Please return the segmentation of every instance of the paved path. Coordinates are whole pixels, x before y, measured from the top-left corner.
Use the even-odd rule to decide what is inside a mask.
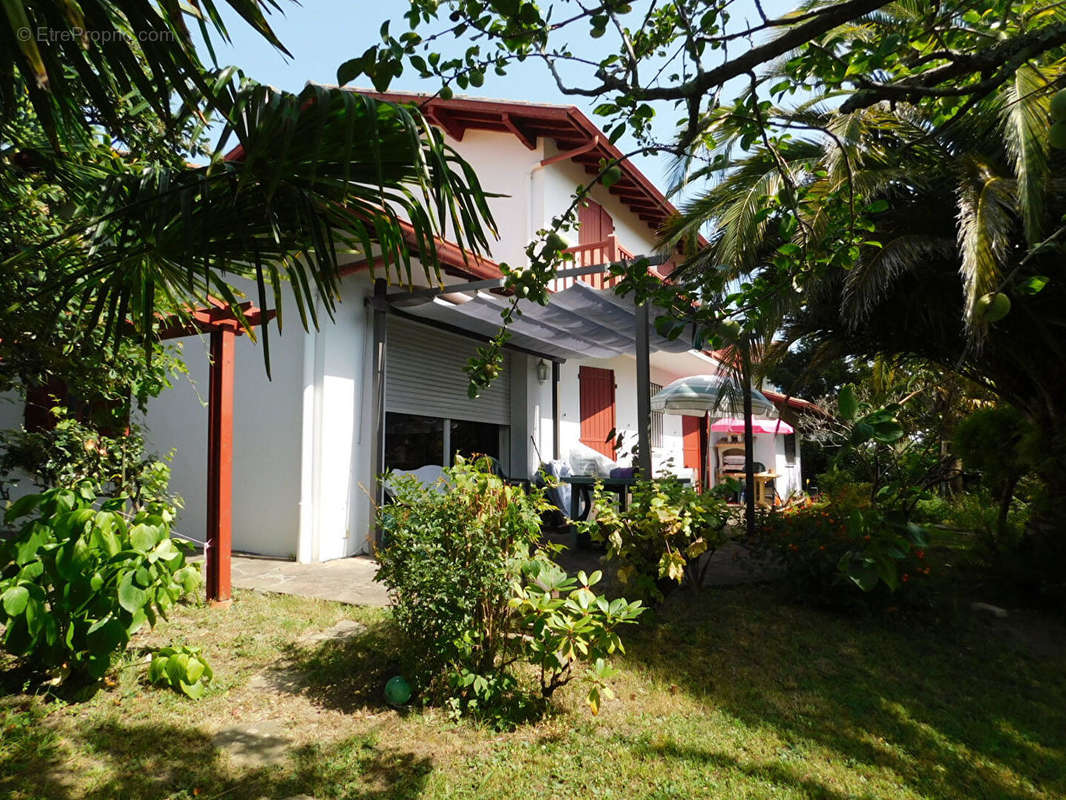
[[[330,600],[356,605],[383,607],[388,605],[388,598],[384,586],[372,580],[377,566],[371,558],[363,556],[333,560],[315,564],[300,564],[291,561],[266,558],[234,555],[232,562],[232,584],[237,588],[296,595]]]
[[[232,584],[237,588],[310,597],[357,605],[384,607],[389,604],[386,588],[373,580],[377,564],[369,556],[362,556],[333,560],[315,564],[300,564],[291,561],[260,557],[234,555],[232,561]],[[713,554],[705,579],[706,585],[731,585],[763,579],[772,575],[772,570],[753,564],[744,547],[730,542]],[[571,573],[583,568],[587,573],[602,568],[602,553],[592,550],[581,550],[573,547],[573,534],[548,537],[553,540],[571,546],[558,557],[561,565]]]

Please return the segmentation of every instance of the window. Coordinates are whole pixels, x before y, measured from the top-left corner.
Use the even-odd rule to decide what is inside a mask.
[[[664,412],[658,411],[652,411],[650,417],[650,442],[652,448],[663,448],[663,436]],[[663,389],[662,385],[654,383],[650,383],[650,395],[653,396]]]
[[[614,233],[614,225],[612,217],[603,207],[594,201],[589,200],[586,205],[582,206],[578,209],[579,229],[579,244],[592,244],[605,241]]]
[[[454,462],[454,455],[459,454],[468,457],[475,454],[491,456],[497,460],[501,459],[501,443],[507,428],[496,424],[459,420],[452,420],[404,413],[388,412],[386,416],[385,445],[385,465],[387,469],[413,470],[426,465],[451,466]]]
[[[784,450],[787,466],[795,466],[797,448],[796,435],[794,434],[786,434],[784,437]]]
[[[390,412],[386,414],[385,447],[385,469],[399,469],[410,470],[429,465],[446,466],[443,462],[444,450],[444,419]]]
[[[500,459],[500,425],[458,420],[450,420],[450,446],[453,463],[455,454],[469,457],[475,454],[490,456],[498,460]]]

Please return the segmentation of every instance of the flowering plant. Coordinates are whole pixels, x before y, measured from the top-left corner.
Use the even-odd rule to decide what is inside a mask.
[[[854,588],[867,592],[895,592],[909,586],[929,573],[925,552],[926,542],[923,529],[895,511],[884,511],[875,507],[845,509],[838,504],[813,504],[806,507],[768,513],[762,520],[761,533],[756,545],[780,562],[793,589],[798,593],[821,596],[825,599]]]

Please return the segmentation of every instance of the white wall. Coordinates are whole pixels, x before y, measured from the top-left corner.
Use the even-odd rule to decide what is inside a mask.
[[[539,140],[536,150],[530,150],[510,133],[468,130],[460,142],[446,135],[447,142],[472,165],[484,190],[505,196],[488,199],[501,240],[491,246],[491,259],[515,265],[527,264],[524,249],[542,223],[541,211],[543,202],[540,169],[530,172],[545,157],[543,139]]]
[[[796,437],[796,452],[793,465],[788,465],[784,446],[785,436],[775,436],[775,458],[776,472],[782,477],[777,480],[777,490],[783,501],[792,493],[798,493],[802,491],[801,449],[800,436],[797,432]]]
[[[591,198],[605,208],[614,220],[616,242],[635,255],[645,255],[654,252],[655,234],[652,228],[635,214],[614,195],[601,185],[596,185],[591,192]],[[571,204],[577,185],[587,185],[593,176],[587,173],[583,166],[572,161],[564,160],[542,169],[544,190],[542,225],[548,224],[553,216],[562,213]],[[546,144],[546,155],[550,157],[558,152],[553,141]],[[570,234],[573,245],[578,242],[577,231]]]
[[[560,151],[553,140],[540,137],[535,150],[530,150],[510,133],[468,130],[461,141],[445,136],[447,142],[473,166],[484,190],[506,196],[488,199],[501,239],[492,245],[491,258],[514,265],[526,264],[525,248],[538,229],[548,226],[553,218],[570,207],[577,185],[587,185],[591,177],[580,164],[567,160],[540,167],[541,160],[557,155]],[[608,211],[614,220],[616,241],[635,255],[653,253],[656,238],[654,230],[604,187],[598,185],[592,188],[591,197]],[[575,245],[578,240],[578,232],[572,231],[567,237]]]
[[[300,475],[301,366],[304,334],[289,296],[283,308],[287,325],[280,336],[274,324],[270,332],[272,381],[266,378],[261,345],[244,336],[238,337],[235,348],[234,430],[233,451],[233,546],[235,550],[286,557],[296,554],[298,526]],[[209,377],[209,339],[205,336],[184,338],[180,343],[189,374],[150,403],[145,421],[149,446],[162,456],[173,450],[171,489],[182,496],[186,504],[177,522],[178,531],[203,541],[206,528],[207,405]]]
[[[332,324],[325,324],[319,331],[308,334],[308,352],[304,364],[302,424],[304,460],[309,465],[303,474],[298,559],[303,562],[326,560],[368,551],[373,485],[371,462],[372,424],[372,367],[370,351],[372,340],[372,318],[365,301],[372,291],[370,274],[363,272],[347,277],[342,287],[342,297]]]
[[[611,359],[568,361],[561,366],[560,396],[560,424],[561,458],[567,458],[570,450],[580,440],[580,395],[579,372],[581,365],[613,370],[615,379],[616,430],[625,434],[622,450],[628,451],[636,442],[638,429],[637,402],[636,362],[634,357],[622,355]],[[663,436],[662,447],[653,449],[653,464],[656,470],[670,459],[675,472],[684,468],[682,417],[668,414],[663,417]],[[674,369],[668,370],[660,363],[660,354],[651,354],[651,381],[664,386],[674,380],[687,374],[697,374],[701,364],[693,359],[689,371],[676,372],[678,359],[672,359]],[[541,416],[541,452],[545,455],[550,452],[551,411],[550,399]],[[630,459],[620,458],[620,463],[628,464]]]

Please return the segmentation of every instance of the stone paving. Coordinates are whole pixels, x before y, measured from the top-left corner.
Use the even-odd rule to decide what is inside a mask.
[[[232,561],[232,585],[237,588],[310,597],[357,605],[384,607],[390,603],[385,588],[373,580],[376,564],[372,558],[364,556],[333,560],[315,564],[300,564],[291,561],[260,557],[234,555]],[[741,545],[729,542],[712,555],[705,579],[708,585],[730,585],[766,579],[772,571],[753,563],[747,552]],[[602,568],[600,551],[575,549],[572,534],[549,535],[548,539],[569,546],[558,558],[562,566],[572,573],[580,569],[590,572]]]
[[[376,565],[372,558],[363,556],[333,560],[315,564],[304,564],[276,559],[234,555],[232,562],[232,584],[237,588],[303,596],[335,601],[356,605],[383,607],[389,605],[385,587],[373,581]]]

